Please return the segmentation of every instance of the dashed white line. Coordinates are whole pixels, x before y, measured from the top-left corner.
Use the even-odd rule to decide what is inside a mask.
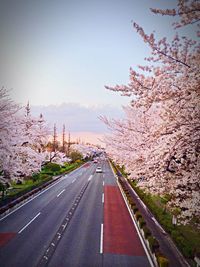
[[[75,179],[70,183],[74,183],[76,181],[76,177]]]
[[[0,221],[4,220],[6,217],[10,216],[10,215],[18,210],[24,206],[38,197],[53,187],[62,181],[64,180],[61,179],[59,180],[51,185],[51,186],[48,187],[44,190],[37,194],[29,200],[27,201],[26,202],[15,209],[0,219]]]
[[[0,221],[4,220],[6,217],[10,216],[10,215],[18,210],[27,204],[32,201],[36,198],[38,197],[50,189],[54,186],[63,181],[63,178],[60,179],[56,182],[52,184],[53,185],[47,187],[46,189],[41,191],[41,192],[37,194],[29,200],[24,203],[4,216],[1,219],[0,217]],[[65,177],[73,175],[75,173],[81,169],[86,163],[85,164],[69,173],[70,174],[65,175]]]
[[[103,180],[103,185],[104,187],[105,183]]]
[[[103,224],[101,224],[101,229],[100,242],[100,254],[104,253],[103,252]]]
[[[104,193],[102,193],[102,203],[104,203]]]
[[[64,189],[56,196],[58,197],[66,190]]]
[[[40,212],[28,223],[18,232],[19,234],[25,230],[37,217],[42,213]]]
[[[88,177],[88,181],[90,181],[92,179],[93,175],[90,175],[89,179]]]

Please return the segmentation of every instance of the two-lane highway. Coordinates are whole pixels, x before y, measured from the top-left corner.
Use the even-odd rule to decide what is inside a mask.
[[[130,266],[145,267],[150,265],[119,190],[114,176],[109,164],[106,160],[98,163],[88,163],[80,168],[65,176],[24,205],[11,214],[0,220],[0,267],[15,267],[48,266],[52,267],[81,266],[93,267],[104,266]],[[102,166],[103,173],[95,173],[97,166]]]

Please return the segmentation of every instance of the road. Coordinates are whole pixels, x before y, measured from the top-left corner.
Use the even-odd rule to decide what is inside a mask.
[[[71,267],[125,266],[145,267],[151,266],[148,259],[122,197],[110,166],[107,161],[102,161],[96,164],[91,162],[84,165],[80,168],[63,177],[41,193],[35,196],[32,200],[0,220],[0,267],[26,267],[37,266],[64,267],[68,266]],[[95,173],[97,165],[102,167],[103,173]]]

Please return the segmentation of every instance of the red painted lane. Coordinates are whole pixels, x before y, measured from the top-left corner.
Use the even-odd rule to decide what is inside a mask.
[[[118,187],[109,185],[104,187],[105,202],[104,203],[104,224],[103,249],[104,253],[120,254],[127,255],[140,256],[144,256],[145,254],[144,250],[141,243],[125,203]]]
[[[86,168],[90,166],[90,163],[87,163],[82,166],[85,168]]]
[[[8,243],[16,234],[17,233],[0,233],[0,247],[2,247]]]

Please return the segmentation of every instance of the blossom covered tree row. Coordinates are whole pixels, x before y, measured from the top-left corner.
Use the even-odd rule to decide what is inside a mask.
[[[1,109],[0,118],[0,152],[1,156],[0,159],[0,163],[1,177],[6,179],[10,179],[21,176],[21,177],[28,176],[32,174],[41,170],[41,166],[44,159],[44,147],[48,141],[49,131],[45,121],[41,113],[40,118],[35,118],[31,115],[29,103],[25,108],[23,108],[16,104],[9,98],[8,91],[2,87],[0,90],[0,111]]]
[[[200,2],[193,0],[187,1],[179,0],[177,9],[169,10],[151,9],[155,14],[178,16],[181,20],[174,24],[176,28],[187,25],[192,32],[196,30],[197,36],[195,41],[185,36],[180,37],[177,33],[171,43],[167,42],[167,38],[156,41],[154,34],[147,35],[141,26],[135,23],[133,25],[142,38],[150,47],[152,51],[150,58],[146,58],[147,64],[144,66],[138,66],[138,71],[130,69],[130,83],[127,85],[117,85],[113,87],[106,86],[106,88],[114,91],[118,91],[127,96],[134,97],[129,106],[124,108],[126,116],[126,120],[109,120],[103,116],[102,120],[109,126],[113,133],[105,138],[108,154],[118,163],[125,166],[131,178],[138,181],[138,185],[154,193],[163,194],[167,193],[171,196],[171,200],[168,204],[170,208],[179,207],[181,212],[179,216],[186,222],[193,216],[198,217],[200,214],[200,187],[199,183],[200,173],[200,66],[200,60],[199,25],[196,25],[200,19]]]
[[[61,165],[72,160],[70,154],[68,155],[58,148],[56,149],[48,148],[48,144],[52,138],[50,130],[42,114],[37,118],[32,116],[30,106],[28,103],[26,107],[21,107],[13,102],[9,97],[9,91],[1,87],[0,92],[0,165],[0,180],[8,181],[12,179],[24,178],[41,171],[42,166],[49,162],[53,162]],[[93,157],[94,154],[98,153],[102,150],[93,145],[74,144],[70,148],[70,152],[77,152],[81,154],[83,159]]]

